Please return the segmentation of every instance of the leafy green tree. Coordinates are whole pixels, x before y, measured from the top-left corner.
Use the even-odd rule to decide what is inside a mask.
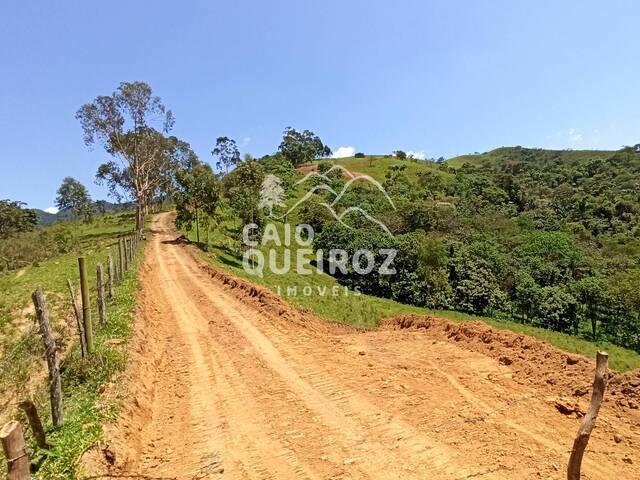
[[[34,228],[38,221],[38,217],[35,210],[22,208],[25,204],[22,202],[5,199],[0,201],[0,238],[6,238],[16,233],[30,231]]]
[[[391,166],[385,174],[385,180],[383,185],[386,192],[393,197],[408,197],[412,189],[412,185],[405,171],[406,166],[407,165]],[[401,166],[405,168],[392,168]]]
[[[354,158],[365,158],[365,154],[361,152],[357,152],[356,154],[355,152]]]
[[[407,155],[405,151],[401,150],[395,150],[393,153],[394,156],[399,159],[404,160],[407,158]]]
[[[500,310],[506,301],[506,295],[501,289],[496,277],[485,260],[473,256],[464,249],[455,253],[450,262],[450,276],[455,297],[455,305],[457,309],[475,314],[488,315]]]
[[[203,214],[207,217],[207,233],[209,218],[215,218],[221,192],[221,183],[209,165],[200,163],[189,169],[179,169],[176,174],[177,190],[174,195],[177,210],[176,225],[180,228],[185,227],[189,228],[194,222],[196,229],[196,241],[200,244],[200,224]]]
[[[287,194],[290,195],[294,193],[294,187],[296,171],[290,161],[280,154],[273,155],[269,155],[262,157],[259,161],[260,165],[263,167],[265,174],[271,174],[276,176],[281,179],[281,184]]]
[[[324,160],[319,162],[318,161],[317,169],[318,173],[322,174],[326,174],[333,166],[333,163],[329,161]]]
[[[515,307],[523,316],[526,321],[530,321],[536,318],[541,297],[541,288],[529,273],[520,269],[515,274],[512,298]]]
[[[94,212],[93,203],[85,186],[77,180],[71,177],[65,177],[57,191],[56,206],[61,210],[67,210],[71,211],[75,219],[81,218],[85,221],[90,221]]]
[[[417,175],[417,182],[418,186],[424,190],[426,195],[434,199],[439,197],[443,193],[444,189],[444,182],[441,175],[432,171],[428,171],[424,172],[419,172]]]
[[[424,235],[420,240],[417,254],[418,262],[417,274],[425,281],[427,290],[427,306],[434,308],[438,308],[449,304],[452,291],[449,283],[448,272],[449,259],[447,246],[443,239],[432,235]]]
[[[329,147],[325,145],[317,135],[311,131],[307,130],[299,132],[288,126],[284,132],[282,141],[279,147],[279,152],[292,163],[296,167],[305,163],[308,163],[318,158],[328,157],[332,153]]]
[[[300,207],[298,214],[299,223],[309,224],[313,229],[315,234],[322,232],[324,225],[334,220],[334,218],[326,207],[317,201],[309,200]]]
[[[549,286],[541,288],[541,297],[539,302],[537,315],[542,327],[561,332],[576,334],[578,330],[577,301],[575,297],[568,292],[565,288],[558,286]]]
[[[251,160],[242,163],[236,168],[228,174],[224,176],[223,183],[225,196],[230,206],[243,224],[255,223],[261,225],[263,219],[260,210],[258,206],[260,202],[262,184],[264,180],[265,174],[263,166],[257,160]]]
[[[142,229],[144,212],[154,192],[166,182],[167,172],[174,164],[171,157],[172,145],[164,135],[172,129],[174,121],[171,111],[166,108],[158,96],[154,96],[151,87],[143,82],[124,82],[110,95],[96,97],[93,102],[81,106],[76,115],[83,129],[85,145],[91,146],[99,142],[109,154],[120,162],[110,161],[100,166],[97,175],[98,181],[106,181],[112,193],[120,189],[136,200],[136,227],[138,231]]]
[[[224,136],[222,137],[218,137],[216,141],[216,145],[212,151],[212,155],[218,158],[216,165],[217,169],[222,169],[223,167],[228,174],[230,167],[234,167],[240,163],[240,153],[235,140],[229,138],[229,137]]]
[[[571,236],[564,232],[534,232],[528,236],[522,250],[525,260],[534,279],[542,286],[550,286],[568,282],[578,274],[584,262],[584,254]]]
[[[600,314],[600,309],[606,306],[608,302],[608,285],[606,279],[600,276],[589,276],[581,279],[573,285],[573,289],[578,302],[584,307],[584,315],[591,325],[592,335],[592,339],[596,342],[598,335],[597,327]]]

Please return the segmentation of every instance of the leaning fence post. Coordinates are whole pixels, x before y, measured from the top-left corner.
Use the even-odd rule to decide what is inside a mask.
[[[99,320],[101,324],[105,322],[105,292],[104,287],[103,268],[101,264],[97,264],[96,270],[97,292],[97,298]]]
[[[580,480],[581,476],[581,465],[584,453],[597,418],[603,399],[607,381],[608,354],[605,352],[597,352],[596,363],[596,370],[590,407],[587,413],[583,419],[574,442],[568,466],[567,475],[568,480]]]
[[[81,349],[81,356],[84,358],[86,354],[86,342],[82,325],[82,314],[79,307],[76,299],[73,285],[70,279],[68,277],[67,281],[72,303],[73,304],[74,312],[76,319],[77,330],[79,337]]]
[[[113,300],[114,278],[114,270],[113,259],[110,253],[108,256],[108,298]]]
[[[25,413],[29,421],[30,426],[37,444],[39,448],[48,450],[49,446],[47,443],[44,428],[36,407],[34,403],[30,400],[23,400],[18,405]]]
[[[80,276],[80,281],[83,317],[83,327],[86,345],[86,350],[87,354],[91,354],[93,351],[93,332],[91,318],[89,294],[89,290],[86,271],[85,258],[80,256],[78,260]]]
[[[62,391],[56,343],[51,330],[48,311],[45,298],[41,288],[37,288],[32,294],[32,298],[34,305],[38,322],[45,347],[45,352],[49,373],[49,380],[51,407],[53,424],[56,428],[60,426],[64,423],[62,403]]]
[[[26,450],[25,442],[22,427],[20,423],[16,421],[11,421],[4,426],[0,432],[0,440],[2,443],[5,456],[7,460],[7,480],[30,480],[30,462],[28,454]]]

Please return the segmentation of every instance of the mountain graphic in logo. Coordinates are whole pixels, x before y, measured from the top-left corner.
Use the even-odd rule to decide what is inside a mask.
[[[324,206],[337,221],[349,229],[354,229],[344,221],[345,217],[354,212],[359,213],[371,222],[382,228],[388,235],[393,236],[387,226],[364,209],[357,205],[349,206],[340,212],[336,211],[336,206],[354,182],[365,182],[375,187],[384,197],[391,207],[395,210],[395,205],[390,197],[380,183],[370,176],[365,174],[354,174],[342,165],[334,165],[325,174],[314,171],[310,172],[294,185],[301,185],[314,178],[320,178],[324,182],[314,186],[281,216],[273,216],[273,206],[284,206],[284,190],[278,177],[274,175],[268,175],[262,184],[260,208],[270,208],[269,217],[283,219],[311,198],[318,192],[323,191],[331,193],[334,197],[331,203],[321,201],[320,205]],[[331,186],[331,178],[327,175],[336,170],[340,171],[341,175],[350,178],[338,193]]]

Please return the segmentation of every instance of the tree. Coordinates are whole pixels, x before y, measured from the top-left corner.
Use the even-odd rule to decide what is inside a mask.
[[[578,329],[577,310],[577,302],[574,296],[569,293],[563,287],[557,286],[550,286],[541,288],[541,296],[537,314],[542,326],[556,331],[576,334]]]
[[[242,221],[243,224],[254,223],[261,224],[258,205],[260,201],[260,196],[262,184],[265,176],[263,167],[258,161],[252,160],[246,162],[242,162],[238,167],[228,174],[224,176],[223,180],[225,195],[228,200],[231,207]]]
[[[599,308],[605,306],[607,299],[607,283],[604,278],[596,276],[587,276],[576,282],[574,288],[577,299],[584,307],[584,315],[591,324],[592,334],[592,340],[597,341],[597,324],[599,317]]]
[[[136,199],[136,230],[142,230],[144,210],[151,197],[160,185],[166,182],[166,171],[173,163],[170,157],[176,142],[168,141],[164,134],[170,131],[174,123],[173,115],[164,105],[159,97],[153,95],[151,87],[143,82],[123,82],[112,95],[96,97],[93,102],[81,106],[76,115],[83,129],[85,145],[90,146],[96,143],[101,144],[109,154],[115,157],[119,162],[112,161],[98,167],[97,181],[107,181],[113,194],[119,187]]]
[[[13,234],[32,230],[38,222],[38,217],[35,211],[31,209],[26,209],[22,207],[26,204],[22,202],[5,199],[0,201],[0,238],[6,238]]]
[[[269,173],[264,179],[261,190],[260,201],[257,208],[269,208],[269,217],[273,217],[273,207],[282,205],[286,196],[283,188],[281,179],[275,175]]]
[[[329,147],[323,144],[321,140],[317,135],[307,129],[300,133],[291,127],[287,127],[284,132],[282,141],[279,147],[279,152],[295,166],[310,162],[317,158],[323,158],[331,155],[331,151]]]
[[[208,164],[197,164],[191,169],[179,169],[176,173],[177,190],[174,195],[177,213],[176,224],[179,228],[191,226],[195,221],[196,229],[196,241],[200,243],[200,231],[199,227],[201,212],[210,217],[214,217],[219,202],[221,187],[220,181]]]
[[[221,170],[223,166],[228,174],[229,167],[238,165],[240,162],[240,154],[235,141],[225,136],[217,138],[215,148],[211,151],[212,155],[218,157],[218,161],[216,163],[216,167]]]
[[[365,158],[365,154],[361,152],[357,152],[356,154],[355,152],[354,158]]]
[[[77,180],[71,177],[65,177],[57,191],[56,206],[61,210],[67,210],[71,211],[75,219],[83,218],[86,222],[91,219],[93,212],[93,203],[85,186]]]
[[[399,159],[403,159],[403,160],[407,158],[407,153],[402,150],[395,150],[393,153],[395,157]]]

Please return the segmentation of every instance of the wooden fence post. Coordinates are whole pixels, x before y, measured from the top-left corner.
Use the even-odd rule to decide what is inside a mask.
[[[34,403],[30,400],[23,400],[18,405],[25,413],[29,421],[30,426],[37,444],[39,448],[44,449],[50,448],[46,441],[45,431],[36,407]]]
[[[119,240],[117,247],[117,256],[118,260],[116,261],[116,265],[118,273],[117,272],[118,278],[118,284],[122,281],[123,277],[122,260],[122,254],[120,241]]]
[[[583,419],[576,438],[575,438],[568,466],[567,475],[568,480],[580,480],[581,476],[581,466],[583,455],[587,445],[602,403],[607,382],[608,354],[605,352],[597,352],[596,363],[596,370],[590,407],[587,413]]]
[[[105,294],[104,283],[103,268],[101,264],[99,263],[96,268],[97,294],[98,314],[100,323],[105,323],[106,318],[105,315]]]
[[[83,327],[87,354],[91,354],[93,351],[93,332],[91,319],[89,290],[86,270],[85,257],[79,257],[78,260],[80,276],[80,283],[82,304],[83,322]]]
[[[7,480],[28,480],[31,478],[30,473],[30,462],[28,454],[26,450],[25,442],[22,427],[18,421],[13,421],[6,424],[0,432],[0,440],[2,443],[5,456],[7,460]]]
[[[37,288],[32,294],[32,298],[45,348],[45,352],[49,373],[49,380],[51,407],[53,423],[54,427],[61,427],[64,421],[62,402],[62,391],[56,343],[51,330],[48,311],[45,298],[41,288]]]
[[[68,277],[67,281],[71,299],[74,310],[74,314],[76,319],[76,325],[80,343],[81,349],[81,356],[84,358],[86,355],[86,343],[84,334],[84,330],[82,326],[82,314],[77,302],[73,285],[70,279]]]
[[[126,239],[121,239],[123,251],[124,265],[123,271],[127,272],[128,268],[128,257],[127,244]]]
[[[114,287],[114,270],[113,259],[111,254],[109,254],[108,257],[108,297],[109,299],[113,299],[114,295],[113,291]]]

